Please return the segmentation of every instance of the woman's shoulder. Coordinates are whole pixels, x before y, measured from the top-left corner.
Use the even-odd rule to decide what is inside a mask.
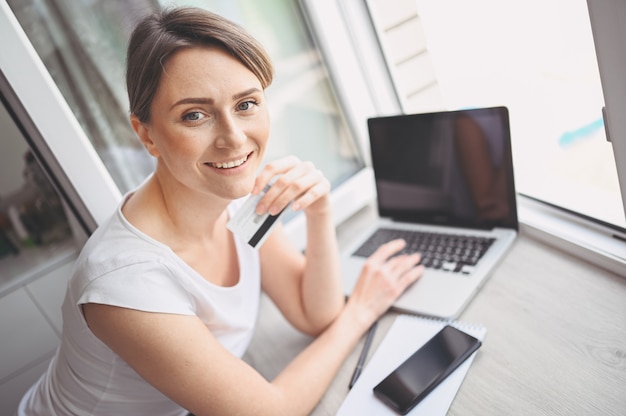
[[[179,281],[179,277],[183,269],[177,262],[169,248],[148,238],[143,238],[127,227],[119,217],[113,216],[94,233],[85,246],[75,264],[69,288],[77,304],[92,302],[120,306],[149,311],[161,311],[190,314],[189,295]],[[169,306],[162,304],[166,299]]]
[[[125,220],[119,209],[92,234],[83,248],[76,263],[75,269],[80,269],[83,275],[101,275],[119,269],[144,267],[161,264],[171,257],[169,248],[139,231]]]

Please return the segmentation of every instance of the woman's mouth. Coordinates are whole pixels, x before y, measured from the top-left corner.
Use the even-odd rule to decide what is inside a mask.
[[[221,162],[209,163],[210,166],[220,169],[227,169],[237,167],[241,165],[246,162],[249,156],[249,154],[243,157],[243,158],[231,161],[225,162]]]

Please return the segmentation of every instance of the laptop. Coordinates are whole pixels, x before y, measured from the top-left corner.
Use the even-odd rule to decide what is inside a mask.
[[[369,118],[368,125],[371,153],[377,196],[378,220],[351,242],[341,257],[344,287],[348,296],[352,291],[367,257],[380,245],[395,238],[405,238],[408,244],[404,252],[420,252],[425,269],[424,275],[393,304],[396,310],[446,319],[456,319],[482,286],[514,242],[518,232],[518,221],[511,149],[509,117],[506,106]]]

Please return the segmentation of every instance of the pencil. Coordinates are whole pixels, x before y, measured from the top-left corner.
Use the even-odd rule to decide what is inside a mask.
[[[372,341],[374,335],[376,331],[378,321],[375,321],[369,329],[367,333],[366,339],[362,350],[358,360],[353,374],[349,386],[350,390],[356,382],[360,375],[362,371],[364,363],[367,357]]]

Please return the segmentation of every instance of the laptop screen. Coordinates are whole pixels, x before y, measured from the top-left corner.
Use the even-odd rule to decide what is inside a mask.
[[[486,229],[496,227],[517,228],[518,224],[512,161],[508,111],[506,107],[495,107],[419,114],[368,118],[372,162],[376,183],[379,215],[397,220],[440,225],[459,226]]]

